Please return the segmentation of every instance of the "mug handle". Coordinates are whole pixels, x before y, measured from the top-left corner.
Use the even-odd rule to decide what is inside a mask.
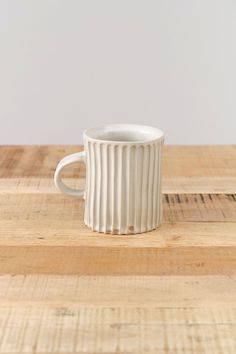
[[[60,175],[63,168],[68,165],[81,161],[85,163],[85,151],[84,151],[76,153],[72,154],[71,154],[63,158],[58,164],[55,171],[54,176],[54,182],[56,187],[63,193],[71,196],[83,198],[84,196],[84,190],[77,190],[69,187],[64,184],[62,180]]]

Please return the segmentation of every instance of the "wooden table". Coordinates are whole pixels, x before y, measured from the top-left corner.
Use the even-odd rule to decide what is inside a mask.
[[[164,160],[164,223],[160,229],[149,233],[135,236],[116,236],[93,233],[83,225],[83,201],[64,196],[55,189],[52,178],[56,164],[65,155],[79,150],[74,146],[2,146],[0,152],[0,353],[87,353],[91,354],[166,353],[236,353],[236,146],[166,146]],[[82,164],[67,168],[64,174],[67,183],[80,188],[84,183],[85,172]]]

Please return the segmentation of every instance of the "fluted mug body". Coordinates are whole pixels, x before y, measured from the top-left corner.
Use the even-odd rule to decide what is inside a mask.
[[[85,202],[85,209],[84,220],[85,224],[93,230],[104,233],[121,234],[134,234],[146,232],[155,229],[161,224],[162,218],[162,163],[164,136],[162,132],[157,128],[139,125],[121,124],[117,125],[110,125],[89,129],[84,132],[84,142],[85,152],[80,156],[80,160],[83,159],[86,165],[86,177],[85,190],[83,195],[81,191],[74,191],[77,196],[84,196]],[[73,190],[69,188],[69,192],[63,190],[64,184],[58,185],[55,172],[55,184],[64,192],[73,195]],[[75,162],[74,160],[68,163]]]

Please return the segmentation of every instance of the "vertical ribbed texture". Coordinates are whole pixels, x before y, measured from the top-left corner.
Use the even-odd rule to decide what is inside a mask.
[[[87,170],[85,199],[85,223],[94,230],[99,232],[119,234],[134,234],[148,231],[156,228],[160,225],[162,218],[162,158],[163,140],[155,142],[142,144],[106,143],[101,142],[85,141],[85,145],[87,160]]]

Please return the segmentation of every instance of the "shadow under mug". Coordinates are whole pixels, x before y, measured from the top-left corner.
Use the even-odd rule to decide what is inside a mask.
[[[155,229],[161,224],[162,218],[162,167],[164,136],[163,132],[156,128],[143,125],[123,124],[112,124],[86,130],[83,135],[85,151],[72,154],[63,158],[57,166],[54,177],[55,184],[63,193],[85,199],[85,208],[84,223],[93,230],[104,233],[121,234],[135,234],[149,231]],[[85,190],[75,190],[65,185],[60,176],[62,169],[68,165],[81,161],[86,163],[86,177]]]

